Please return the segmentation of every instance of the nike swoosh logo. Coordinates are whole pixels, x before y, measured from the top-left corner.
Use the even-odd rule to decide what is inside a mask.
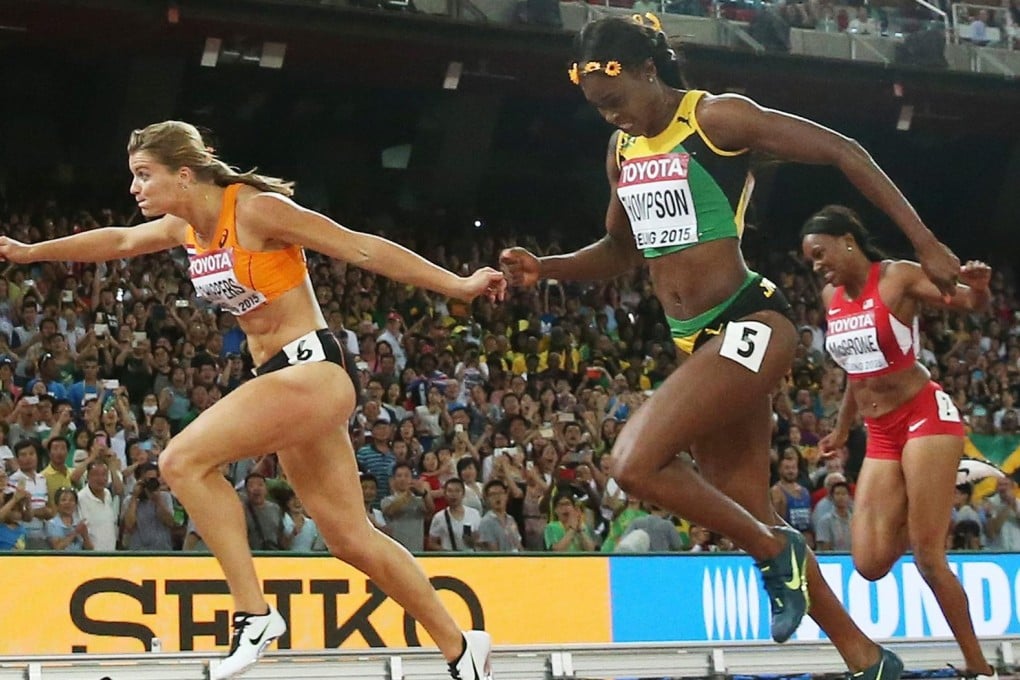
[[[841,308],[831,308],[828,310],[829,314],[837,314],[841,312]]]
[[[262,640],[269,626],[269,619],[267,621],[259,635],[259,636],[253,638],[249,638],[249,642],[254,646],[258,646]]]
[[[908,426],[908,432],[914,432],[922,426],[926,422],[927,418],[926,418],[919,421]]]
[[[881,680],[884,667],[884,663],[885,659],[883,654],[876,674],[874,677],[879,680]],[[854,678],[861,677],[864,675],[867,669],[856,672],[853,675]]]
[[[800,590],[802,583],[800,569],[800,565],[797,559],[795,550],[791,550],[791,561],[793,573],[791,579],[784,582],[787,588],[794,590]]]

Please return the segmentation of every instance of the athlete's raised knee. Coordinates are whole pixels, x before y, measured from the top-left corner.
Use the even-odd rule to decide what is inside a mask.
[[[854,557],[854,565],[859,574],[868,581],[875,581],[879,580],[888,574],[894,561],[869,559],[861,559]]]

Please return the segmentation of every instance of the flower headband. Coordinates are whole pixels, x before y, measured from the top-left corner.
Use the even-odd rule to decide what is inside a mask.
[[[613,77],[619,76],[622,72],[623,68],[619,61],[612,60],[607,62],[589,61],[582,65],[575,61],[568,70],[568,77],[575,86],[580,84],[581,76],[596,72],[601,72],[608,76]],[[650,12],[643,15],[634,13],[631,18],[632,22],[641,26],[651,28],[657,32],[661,32],[662,28],[659,18]]]
[[[581,75],[586,75],[593,72],[600,71],[606,75],[612,77],[618,76],[622,71],[622,66],[620,62],[615,60],[606,62],[604,65],[600,62],[594,61],[588,61],[582,67],[575,61],[568,71],[568,75],[571,81],[574,85],[579,85]]]

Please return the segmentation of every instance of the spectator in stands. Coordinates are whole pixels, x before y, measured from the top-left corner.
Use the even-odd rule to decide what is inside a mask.
[[[63,438],[49,438],[47,445],[49,464],[40,473],[46,480],[49,502],[57,504],[56,494],[59,489],[68,488],[74,488],[71,478],[71,472],[67,466],[68,452],[68,441]]]
[[[35,384],[40,383],[45,387],[43,391],[51,395],[56,399],[67,400],[67,389],[60,380],[60,368],[54,355],[47,351],[39,357],[35,373],[37,377],[27,383],[25,389],[31,393]]]
[[[72,384],[68,392],[68,399],[75,414],[80,416],[85,403],[85,396],[89,394],[99,396],[102,391],[102,386],[99,377],[99,362],[95,356],[86,356],[81,358],[80,363],[83,376],[82,380]]]
[[[483,483],[479,479],[479,466],[477,460],[471,456],[463,456],[456,461],[457,476],[464,483],[465,489],[464,506],[473,508],[480,513],[484,513],[487,506]]]
[[[405,463],[397,463],[394,467],[391,481],[392,493],[381,501],[381,509],[393,538],[411,552],[423,552],[425,548],[425,520],[432,515],[434,504],[429,484],[423,480],[414,480],[411,467]]]
[[[172,530],[175,525],[173,513],[173,502],[168,491],[162,490],[157,465],[150,463],[137,466],[134,473],[137,484],[124,507],[121,521],[124,533],[125,549],[135,551],[172,551]]]
[[[595,552],[598,548],[598,538],[584,520],[584,514],[572,488],[568,486],[561,490],[555,501],[554,509],[556,520],[549,523],[544,529],[544,540],[546,550],[554,552]]]
[[[0,551],[25,550],[27,546],[27,532],[23,519],[31,514],[31,508],[29,494],[24,488],[18,488],[14,490],[7,489],[0,501]]]
[[[46,532],[50,548],[57,551],[71,551],[94,550],[94,546],[91,540],[87,523],[78,513],[78,494],[73,488],[62,488],[56,493],[55,503],[57,510],[56,516],[47,521]]]
[[[361,486],[367,518],[374,527],[388,534],[391,533],[387,527],[386,520],[381,510],[377,507],[380,503],[377,479],[369,473],[361,473],[360,478]]]
[[[284,489],[279,496],[279,507],[283,508],[282,523],[280,534],[280,549],[295,552],[310,552],[314,550],[316,545],[323,543],[314,520],[306,515],[299,497],[290,489]]]
[[[506,511],[509,494],[509,489],[506,483],[501,480],[493,479],[486,483],[484,487],[484,498],[489,509],[480,521],[476,549],[480,551],[499,552],[511,552],[515,553],[523,551],[524,547],[518,524]]]
[[[16,401],[14,409],[8,418],[9,428],[8,441],[15,444],[26,438],[35,437],[37,433],[37,420],[39,398],[26,392]]]
[[[953,526],[950,534],[948,538],[949,549],[956,550],[982,550],[981,537],[981,528],[979,524],[972,520],[962,520]]]
[[[251,472],[245,477],[243,503],[247,530],[248,544],[252,550],[271,551],[283,549],[284,541],[282,536],[284,528],[282,508],[270,499],[266,478],[261,472]]]
[[[683,543],[677,528],[673,523],[669,512],[665,509],[653,504],[645,504],[646,514],[635,518],[628,526],[617,547],[616,552],[621,552],[620,548],[631,540],[629,537],[636,532],[644,532],[648,537],[648,552],[677,552],[683,550]]]
[[[428,538],[428,549],[435,551],[474,552],[482,516],[477,511],[464,505],[464,484],[459,478],[453,477],[443,483],[443,488],[446,507],[436,512],[431,521]]]
[[[610,553],[615,551],[617,543],[627,531],[632,522],[649,514],[644,503],[634,496],[629,496],[620,510],[614,514],[609,523],[609,528],[600,548],[601,552]]]
[[[984,534],[984,527],[986,519],[983,514],[976,509],[971,502],[973,487],[970,482],[964,482],[957,485],[954,494],[954,499],[951,514],[951,525],[950,532],[954,531],[952,527],[961,522],[966,521],[972,521],[976,523],[980,529],[980,533]]]
[[[996,493],[986,499],[983,510],[987,519],[985,529],[988,539],[988,545],[990,549],[1012,552],[1020,551],[1020,501],[1016,496],[1016,482],[1008,476],[998,479]]]
[[[106,463],[100,460],[93,460],[88,464],[86,474],[86,484],[79,494],[79,503],[78,510],[81,517],[87,524],[89,537],[96,551],[111,552],[117,549],[121,502],[120,496],[113,493],[107,487],[110,471]]]
[[[57,509],[50,501],[46,480],[38,470],[38,462],[42,449],[37,439],[23,439],[15,445],[14,451],[18,467],[18,471],[10,475],[7,482],[7,491],[13,491],[19,488],[24,489],[28,494],[31,509],[20,520],[26,531],[26,549],[32,550],[49,548],[45,533],[45,522],[54,517]]]
[[[810,491],[798,482],[800,457],[795,451],[787,449],[782,456],[779,465],[779,481],[771,487],[770,494],[773,506],[778,516],[799,531],[813,539],[813,528],[811,524],[811,496]]]
[[[816,549],[820,551],[850,551],[852,544],[851,526],[852,510],[850,506],[851,499],[849,485],[844,481],[835,481],[829,487],[829,495],[832,506],[831,511],[821,516],[815,528],[816,544]]]
[[[87,433],[87,453],[83,456],[81,451],[77,451],[74,460],[75,466],[70,475],[71,484],[77,486],[86,475],[89,465],[95,462],[102,462],[110,474],[106,484],[116,497],[121,497],[126,493],[133,493],[137,479],[133,482],[126,483],[123,477],[123,467],[119,459],[107,445],[108,439],[106,432]],[[133,465],[132,474],[137,472],[138,465]]]
[[[394,466],[397,461],[391,446],[391,438],[392,428],[389,421],[380,418],[374,421],[371,427],[371,442],[357,450],[356,457],[359,468],[372,475],[376,479],[378,486],[384,489],[389,488],[389,482]]]

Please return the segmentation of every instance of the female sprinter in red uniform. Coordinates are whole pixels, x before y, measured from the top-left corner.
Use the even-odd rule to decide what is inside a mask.
[[[257,367],[257,377],[232,391],[174,437],[159,459],[160,472],[193,520],[224,571],[235,605],[233,641],[229,656],[212,671],[213,680],[232,677],[253,665],[269,643],[287,630],[283,617],[265,601],[247,541],[244,513],[236,493],[217,470],[222,463],[276,451],[289,479],[335,556],[363,571],[427,630],[449,662],[451,676],[460,680],[489,679],[490,638],[482,631],[461,632],[412,556],[393,540],[373,528],[365,516],[357,467],[346,425],[355,404],[355,392],[344,366],[343,354],[316,301],[304,260],[304,247],[394,279],[466,301],[482,294],[501,299],[505,286],[502,275],[489,267],[462,278],[385,239],[352,231],[291,201],[291,183],[250,173],[239,174],[214,156],[193,125],[169,120],[132,133],[128,146],[132,193],[143,215],[157,218],[136,227],[99,229],[41,243],[25,244],[0,236],[0,257],[18,263],[41,261],[105,261],[186,246],[190,273],[197,295],[238,317]]]
[[[947,564],[945,546],[959,463],[964,450],[964,427],[953,399],[931,380],[928,371],[917,359],[919,344],[917,313],[922,304],[939,305],[962,311],[978,311],[988,305],[991,268],[980,262],[969,262],[960,269],[961,284],[950,298],[943,295],[914,262],[885,260],[868,243],[868,235],[856,213],[841,206],[828,206],[810,218],[801,230],[803,253],[827,284],[822,293],[827,310],[826,350],[848,375],[849,382],[834,430],[819,443],[823,454],[843,447],[856,414],[863,415],[868,434],[866,456],[857,481],[852,531],[852,553],[856,569],[870,581],[883,577],[908,548],[913,551],[915,565],[932,590],[967,662],[963,677],[985,680],[998,677],[982,653],[970,619],[966,594]]]

